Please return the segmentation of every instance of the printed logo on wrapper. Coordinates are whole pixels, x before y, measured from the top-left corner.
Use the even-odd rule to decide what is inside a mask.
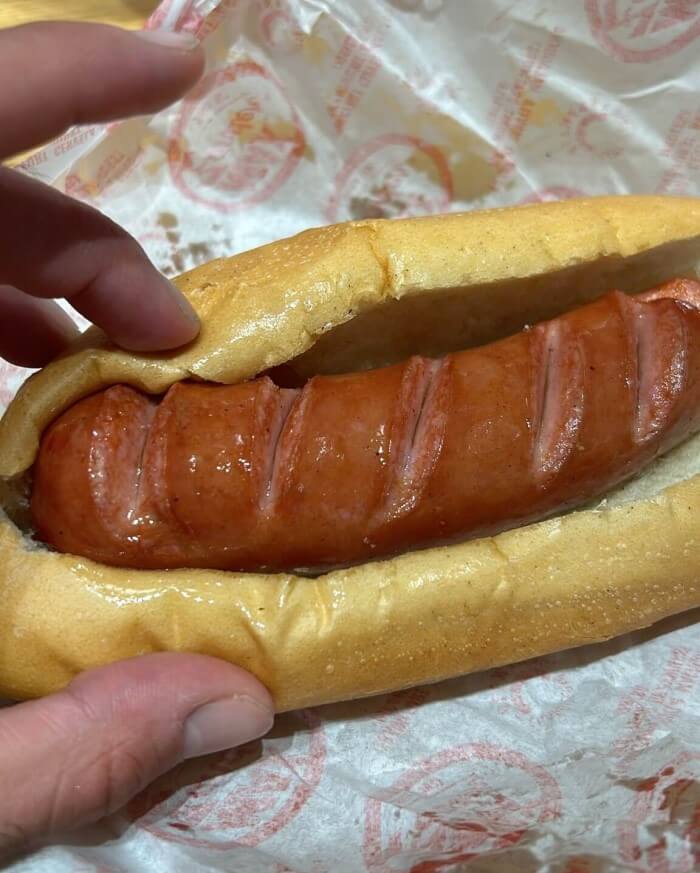
[[[622,106],[605,100],[593,100],[586,104],[578,103],[571,106],[562,118],[560,127],[561,141],[560,149],[569,154],[579,154],[603,160],[609,160],[620,157],[625,152],[625,138],[628,131],[634,128],[634,120]]]
[[[303,45],[304,35],[288,4],[282,0],[265,0],[259,3],[260,10],[258,22],[262,36],[267,45],[276,51],[287,53],[298,51]]]
[[[515,846],[531,828],[560,816],[561,794],[558,784],[544,768],[515,751],[484,743],[477,743],[449,749],[433,757],[425,759],[402,775],[392,786],[367,801],[365,813],[364,860],[370,873],[386,873],[403,868],[407,860],[413,873],[435,873],[476,857]]]
[[[174,183],[185,196],[198,203],[226,212],[261,202],[272,196],[293,173],[304,153],[305,141],[299,117],[280,84],[270,72],[254,61],[241,61],[208,76],[185,100],[174,128],[168,154],[169,166]]]
[[[365,98],[382,67],[379,51],[384,45],[392,26],[392,18],[375,3],[371,8],[371,14],[358,15],[353,33],[346,33],[337,46],[337,50],[332,60],[333,71],[332,75],[335,86],[327,102],[327,110],[336,134],[342,135],[349,121]]]
[[[379,729],[375,742],[380,749],[389,749],[400,741],[410,729],[416,714],[415,710],[427,702],[430,698],[430,689],[426,687],[416,687],[393,693],[386,697],[374,720],[374,725]]]
[[[700,110],[683,108],[676,113],[666,133],[662,157],[665,165],[665,169],[656,188],[656,193],[687,196],[695,193],[700,165]]]
[[[640,873],[690,873],[700,866],[700,755],[682,753],[660,769],[654,764],[655,775],[645,778],[631,778],[630,771],[645,773],[644,756],[654,749],[655,737],[661,732],[674,734],[674,725],[685,701],[694,698],[700,677],[700,653],[688,647],[673,647],[655,682],[633,687],[621,696],[616,715],[626,717],[626,724],[611,749],[612,759],[609,769],[619,784],[635,792],[627,815],[622,815],[617,825],[619,853],[627,868]]]
[[[498,685],[494,690],[493,706],[506,716],[513,713],[535,724],[543,724],[563,716],[570,704],[572,696],[572,688],[565,675],[555,669],[556,662],[548,658],[541,658],[527,662],[494,669],[490,674]]]
[[[137,170],[144,153],[140,148],[128,153],[122,151],[117,147],[111,147],[96,169],[92,170],[92,156],[88,156],[78,165],[78,169],[68,174],[64,182],[64,190],[66,194],[87,203],[95,205],[107,191],[113,196],[118,196],[122,185],[125,185]]]
[[[635,796],[629,815],[618,823],[619,854],[623,862],[638,873],[692,873],[700,868],[700,755],[683,753],[648,779],[639,780],[633,785]]]
[[[616,715],[626,718],[626,724],[610,750],[616,759],[612,768],[619,778],[624,778],[631,767],[653,740],[654,735],[659,729],[671,730],[683,706],[683,701],[694,698],[700,681],[700,653],[683,646],[672,648],[665,666],[653,685],[634,686],[620,697]]]
[[[629,63],[648,63],[664,59],[684,49],[700,35],[700,0],[585,0],[585,7],[592,31],[599,44],[615,59]]]
[[[553,64],[558,55],[564,40],[562,28],[555,28],[546,38],[525,46],[522,59],[513,77],[495,83],[489,115],[489,121],[496,142],[500,144],[510,160],[517,164],[517,154],[510,149],[520,142],[528,130],[534,127],[538,130],[558,120],[560,112],[557,102],[547,94],[545,88]]]
[[[401,134],[385,134],[371,140],[353,152],[336,179],[335,189],[326,211],[328,221],[365,218],[394,217],[427,214],[444,211],[451,203],[453,187],[451,172],[445,157],[440,149],[415,137]]]
[[[320,720],[312,711],[303,711],[292,716],[301,721],[306,730],[294,734],[290,749],[280,752],[274,750],[257,759],[253,758],[252,746],[245,746],[221,755],[212,756],[207,763],[187,762],[149,787],[130,803],[127,813],[137,826],[164,840],[202,848],[223,850],[241,846],[253,847],[279,832],[295,818],[317,788],[325,767],[326,743]]]
[[[205,18],[195,10],[195,0],[183,3],[179,0],[164,0],[158,6],[146,23],[146,28],[153,30],[164,28],[174,31],[185,31],[196,34]]]

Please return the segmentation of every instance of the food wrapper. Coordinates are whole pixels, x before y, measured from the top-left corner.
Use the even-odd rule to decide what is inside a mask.
[[[188,30],[201,38],[209,58],[206,76],[181,103],[153,117],[71,131],[26,161],[23,170],[105,211],[136,236],[166,275],[317,225],[351,218],[412,215],[600,193],[700,193],[700,116],[695,59],[700,48],[700,3],[695,0],[582,0],[578,2],[483,0],[197,0],[162,4],[147,26]],[[17,863],[12,869],[70,871],[192,870],[323,873],[481,871],[689,873],[700,865],[700,634],[690,613],[626,638],[424,688],[282,716],[262,742],[183,765],[161,779],[101,825],[55,842]],[[2,364],[0,399],[6,403],[27,372]]]

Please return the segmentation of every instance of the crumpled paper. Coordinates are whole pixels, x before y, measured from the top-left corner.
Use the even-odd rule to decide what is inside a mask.
[[[102,209],[133,233],[166,275],[316,225],[349,218],[422,214],[596,193],[700,193],[700,111],[697,98],[700,1],[690,0],[583,0],[579,3],[434,0],[169,0],[156,11],[148,26],[189,30],[199,35],[208,53],[208,73],[184,101],[155,117],[72,131],[27,160],[21,169]],[[326,873],[482,871],[689,873],[700,865],[700,638],[694,613],[625,638],[425,688],[283,716],[264,741],[184,765],[165,776],[106,822],[34,853],[10,869],[67,871],[200,870]],[[0,402],[6,403],[27,372],[0,363]]]

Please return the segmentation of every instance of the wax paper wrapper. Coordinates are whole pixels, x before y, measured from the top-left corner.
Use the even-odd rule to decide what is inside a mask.
[[[596,193],[700,193],[699,4],[696,0],[581,0],[577,2],[418,0],[199,0],[163,4],[148,26],[189,30],[201,38],[208,56],[208,73],[183,102],[154,117],[72,131],[28,160],[21,169],[107,212],[135,235],[166,275],[316,225],[347,218],[412,215]],[[692,613],[631,637],[433,686],[281,717],[269,737],[241,749],[185,764],[164,777],[99,826],[55,842],[16,864],[15,870],[98,871],[302,871],[316,873],[471,871],[648,871],[688,873],[700,865],[700,636]],[[0,399],[7,401],[26,373],[3,364]]]

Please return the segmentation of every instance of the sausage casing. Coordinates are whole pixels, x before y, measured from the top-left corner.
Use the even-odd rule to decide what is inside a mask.
[[[435,360],[415,357],[396,365],[362,373],[314,377],[300,389],[280,388],[266,376],[236,385],[176,383],[161,399],[118,385],[78,402],[46,429],[34,469],[32,512],[38,537],[55,548],[112,565],[148,568],[200,567],[243,570],[321,569],[492,533],[580,505],[626,479],[700,427],[700,282],[678,280],[634,299],[615,291],[591,304],[497,342]]]

